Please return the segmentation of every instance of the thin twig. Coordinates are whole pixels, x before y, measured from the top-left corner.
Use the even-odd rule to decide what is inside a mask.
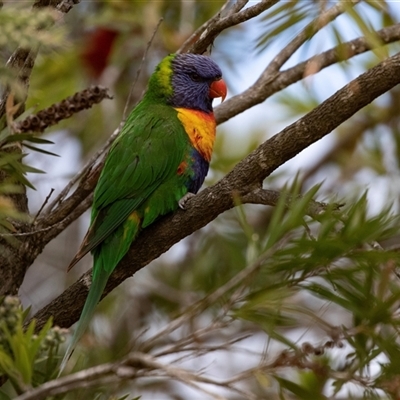
[[[137,69],[135,78],[131,86],[125,105],[122,117],[122,121],[125,121],[133,92],[140,75],[142,69],[149,50],[152,44],[156,34],[160,26],[163,21],[163,18],[160,18],[153,32],[151,37],[147,43],[145,50],[143,55],[138,69]]]
[[[314,35],[340,15],[344,13],[349,5],[344,5],[341,1],[339,3],[333,6],[319,15],[310,23],[286,46],[277,54],[266,69],[263,74],[269,75],[280,70],[282,66],[306,41],[311,39]],[[353,6],[362,0],[351,0],[350,5]]]
[[[53,225],[47,227],[34,230],[26,232],[14,233],[2,233],[0,234],[0,238],[15,237],[24,237],[33,236],[38,234],[47,232],[51,230],[57,226],[58,225],[63,224],[63,220]]]
[[[95,385],[99,379],[103,378],[108,375],[118,371],[118,366],[122,365],[122,363],[114,364],[109,363],[98,366],[63,377],[47,382],[40,386],[17,397],[15,400],[38,400],[59,394],[65,393],[69,391],[83,387],[89,387]],[[118,376],[116,380],[121,380]]]
[[[256,189],[252,191],[247,193],[239,199],[242,204],[262,204],[272,206],[276,206],[282,197],[282,192],[274,190],[266,189]],[[307,206],[305,214],[313,218],[318,218],[322,214],[328,210],[337,211],[345,205],[341,203],[330,203],[330,204],[313,200],[311,200]],[[300,195],[294,197],[284,193],[285,199],[285,205],[290,208],[296,200],[299,200],[303,197]]]
[[[49,229],[43,239],[48,242],[49,241],[60,233],[73,222],[78,218],[91,206],[93,198],[93,193],[88,196],[68,214],[65,218],[60,221],[56,223]]]
[[[37,388],[30,390],[19,396],[14,400],[40,400],[48,397],[63,394],[81,388],[86,388],[95,386],[101,383],[110,383],[136,379],[140,377],[149,376],[167,377],[181,382],[219,400],[227,400],[226,398],[219,395],[204,388],[201,384],[208,384],[229,389],[250,399],[257,399],[254,395],[237,388],[229,384],[221,383],[221,381],[203,376],[169,364],[162,363],[150,355],[136,352],[130,354],[127,358],[119,362],[102,364],[76,373],[47,382]],[[147,374],[152,371],[151,375]]]
[[[91,170],[101,156],[106,152],[107,152],[111,145],[122,129],[123,123],[121,123],[114,131],[103,146],[102,148],[95,152],[95,154],[87,161],[85,165],[71,180],[64,188],[59,194],[49,205],[46,209],[44,213],[45,215],[49,215],[53,208],[64,200],[73,186],[84,176]]]
[[[46,197],[44,201],[34,218],[32,222],[32,225],[34,225],[38,217],[48,202],[54,191],[54,187],[53,189],[52,187],[49,193]]]
[[[241,11],[249,1],[250,0],[237,0],[228,11],[228,15],[230,15]]]
[[[259,269],[263,264],[266,258],[270,256],[273,250],[270,249],[251,264],[237,274],[227,282],[206,297],[189,306],[186,310],[184,310],[181,316],[173,320],[160,331],[147,340],[145,349],[153,347],[157,340],[173,332],[194,315],[199,313],[208,307],[208,305],[212,304],[225,294],[243,281],[247,277]]]
[[[194,382],[210,384],[216,386],[227,388],[240,394],[246,393],[247,398],[252,399],[256,399],[256,397],[249,393],[228,385],[222,384],[220,381],[197,374],[188,371],[169,364],[163,364],[149,354],[139,353],[133,353],[128,357],[130,361],[134,365],[138,362],[148,368],[164,372],[168,377],[176,379],[189,386],[192,386],[199,390],[212,396],[217,399],[226,400],[226,398],[218,395],[207,390],[205,390],[203,386],[199,386]]]
[[[160,357],[168,355],[176,354],[180,352],[187,352],[191,351],[197,354],[207,354],[210,352],[212,352],[224,350],[228,350],[228,347],[247,339],[252,336],[249,334],[242,334],[240,337],[231,339],[226,342],[222,344],[214,345],[209,345],[205,344],[203,339],[201,347],[198,346],[199,339],[206,335],[209,336],[217,329],[221,329],[221,327],[207,326],[207,327],[197,330],[192,334],[188,337],[184,337],[175,344],[171,345],[166,349],[161,350],[153,355],[156,357]],[[222,328],[225,328],[231,324],[227,322]],[[258,355],[258,352],[254,352],[253,355]],[[181,361],[181,359],[177,359],[179,360],[174,361]]]
[[[23,237],[34,236],[39,234],[46,233],[52,237],[56,236],[57,234],[61,232],[74,221],[86,211],[90,206],[92,202],[92,195],[90,195],[82,202],[68,215],[63,219],[53,224],[52,225],[26,232],[14,233],[4,233],[0,234],[0,238],[13,237]]]
[[[231,0],[227,0],[221,8],[214,16],[204,23],[198,28],[195,31],[190,37],[186,39],[179,49],[176,52],[177,54],[189,52],[189,50],[199,38],[208,27],[215,23],[220,19],[221,15],[228,7],[231,2]]]
[[[221,18],[219,14],[218,14],[212,18],[203,31],[198,39],[190,46],[184,48],[187,52],[203,54],[221,32],[229,28],[249,20],[257,16],[277,3],[280,0],[262,0],[262,1],[244,9],[239,12],[233,13]]]

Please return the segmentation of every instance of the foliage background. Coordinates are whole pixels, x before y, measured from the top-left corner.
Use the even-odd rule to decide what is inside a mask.
[[[398,326],[399,281],[395,274],[398,261],[399,156],[400,137],[398,119],[400,90],[396,87],[278,170],[263,183],[267,187],[305,196],[287,211],[282,201],[275,207],[245,204],[220,216],[208,226],[190,236],[111,293],[99,306],[97,315],[69,364],[75,370],[120,360],[130,352],[147,354],[163,364],[131,380],[76,390],[65,398],[111,398],[129,393],[130,398],[277,398],[395,398],[400,396]],[[156,63],[167,53],[175,51],[193,31],[218,11],[223,1],[122,1],[80,2],[56,26],[53,34],[39,39],[41,47],[32,74],[26,108],[43,109],[95,82],[109,87],[114,97],[47,130],[45,136],[55,143],[43,148],[61,155],[60,159],[31,151],[25,162],[48,173],[28,176],[38,191],[28,191],[31,215],[35,215],[52,187],[60,191],[91,155],[105,142],[122,118],[128,98],[130,108],[138,100]],[[280,92],[267,101],[220,126],[207,186],[216,182],[230,171],[234,165],[262,142],[312,109],[354,77],[399,50],[396,43],[325,69]],[[213,45],[212,56],[220,64],[233,96],[252,84],[275,54],[323,11],[339,3],[332,1],[280,2],[256,18],[222,32]],[[55,238],[29,269],[19,293],[25,307],[32,306],[33,315],[92,265],[89,256],[66,277],[65,270],[87,228],[88,218],[86,214]],[[397,3],[364,1],[353,8],[350,4],[343,14],[302,46],[283,67],[287,68],[340,43],[363,35],[376,44],[375,30],[396,24],[400,11]],[[323,216],[308,216],[307,200],[312,198],[331,203],[345,203],[341,210],[329,209]],[[96,34],[114,40],[105,66],[97,65],[100,55],[96,52]],[[25,36],[0,44],[3,63]],[[26,13],[33,2],[5,2],[2,12],[15,9]],[[161,16],[161,24],[143,66],[139,67],[148,42]],[[4,395],[14,395],[9,383],[3,387]],[[140,75],[130,96],[130,88],[140,67]],[[28,46],[34,46],[33,35],[27,35]],[[9,30],[18,33],[18,26],[11,24]],[[179,367],[179,374],[168,367]]]

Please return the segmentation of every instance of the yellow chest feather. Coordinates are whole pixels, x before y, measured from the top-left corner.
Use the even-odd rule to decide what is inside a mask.
[[[178,118],[181,122],[194,148],[201,154],[203,158],[209,162],[211,158],[214,142],[215,141],[216,125],[215,119],[213,113],[206,113],[201,111],[185,109],[186,108],[176,108],[178,114]]]

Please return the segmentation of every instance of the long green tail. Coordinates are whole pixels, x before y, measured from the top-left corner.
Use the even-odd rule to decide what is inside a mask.
[[[106,271],[102,264],[102,256],[94,262],[92,281],[86,301],[76,328],[71,341],[68,347],[60,366],[59,376],[64,369],[78,342],[86,330],[93,316],[94,312],[103,292],[111,272]]]
[[[60,375],[80,339],[87,328],[93,316],[96,307],[100,299],[109,278],[116,266],[127,252],[139,229],[141,219],[135,211],[125,222],[112,233],[108,238],[92,251],[94,261],[92,281],[87,298],[78,323],[70,344],[62,361],[59,374]]]

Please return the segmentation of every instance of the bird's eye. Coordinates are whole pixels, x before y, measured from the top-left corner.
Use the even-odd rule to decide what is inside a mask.
[[[191,79],[195,82],[197,82],[201,81],[201,78],[199,74],[195,73],[191,73],[190,75]]]

